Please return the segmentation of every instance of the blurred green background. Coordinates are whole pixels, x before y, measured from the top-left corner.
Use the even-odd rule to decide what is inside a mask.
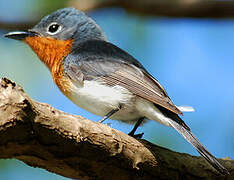
[[[128,52],[140,61],[159,82],[163,85],[175,104],[180,105],[189,105],[194,107],[196,111],[192,113],[186,113],[183,118],[201,142],[217,157],[227,157],[234,158],[234,80],[234,19],[201,19],[181,18],[147,17],[131,14],[120,8],[106,8],[87,13],[102,27],[110,41]],[[49,72],[46,67],[42,64],[28,46],[20,42],[4,38],[2,35],[8,31],[0,27],[0,77],[6,77],[14,81],[24,87],[24,89],[33,99],[50,104],[56,108],[72,114],[78,114],[95,121],[99,120],[100,118],[85,111],[76,106],[65,97],[53,83]],[[57,9],[68,5],[68,1],[62,0],[55,1],[39,0],[23,0],[19,1],[15,0],[8,1],[0,0],[0,23],[34,22],[34,20],[40,18],[44,15]],[[171,128],[165,127],[152,121],[150,121],[143,126],[139,128],[137,132],[144,132],[144,138],[152,142],[179,152],[184,152],[195,155],[199,155],[176,131]],[[13,180],[19,180],[32,179],[36,180],[47,179],[53,180],[68,179],[37,168],[32,168],[17,160],[0,160],[0,179]],[[120,130],[126,133],[130,131],[132,127],[112,120],[108,120],[112,127]]]

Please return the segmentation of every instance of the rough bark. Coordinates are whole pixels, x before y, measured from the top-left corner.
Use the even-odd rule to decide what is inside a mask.
[[[71,115],[55,109],[47,104],[38,102],[32,99],[25,93],[21,87],[3,77],[0,84],[0,159],[13,158],[21,160],[30,166],[43,168],[49,171],[68,177],[76,179],[160,179],[188,179],[192,180],[205,179],[209,180],[234,179],[234,161],[230,160],[221,160],[224,165],[229,169],[231,175],[225,177],[218,174],[203,158],[175,152],[152,144],[144,140],[137,140],[117,130],[111,128],[106,125],[91,121],[80,116]]]

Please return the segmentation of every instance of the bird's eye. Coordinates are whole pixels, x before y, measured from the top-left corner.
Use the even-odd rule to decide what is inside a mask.
[[[53,35],[57,34],[62,28],[59,24],[55,23],[51,23],[48,27],[47,32],[49,33],[47,34]]]

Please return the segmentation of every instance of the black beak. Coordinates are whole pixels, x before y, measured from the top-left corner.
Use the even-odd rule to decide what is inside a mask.
[[[17,40],[24,40],[25,38],[30,36],[31,37],[40,35],[38,33],[31,31],[17,31],[15,32],[10,32],[4,35],[5,37]]]

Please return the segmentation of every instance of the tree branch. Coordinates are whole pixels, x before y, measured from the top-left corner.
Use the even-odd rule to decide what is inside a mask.
[[[11,31],[16,30],[26,30],[33,27],[39,20],[38,18],[38,21],[32,22],[34,21],[22,22],[13,22],[1,21],[0,19],[0,29],[6,30],[10,30],[8,31],[13,30]]]
[[[21,87],[3,77],[0,84],[0,158],[15,158],[20,160],[33,167],[39,167],[66,177],[78,179],[170,179],[188,179],[192,180],[203,179],[230,180],[234,178],[234,161],[230,160],[221,160],[224,165],[229,169],[231,175],[226,177],[218,174],[203,158],[175,152],[152,144],[144,140],[137,140],[117,130],[111,128],[106,125],[91,121],[79,116],[71,115],[55,109],[47,104],[37,102],[33,100],[25,93]]]
[[[131,12],[143,15],[152,16],[159,16],[180,17],[195,17],[202,18],[200,17],[209,18],[215,18],[234,17],[234,2],[229,0],[221,0],[223,1],[217,0],[77,0],[73,0],[70,5],[76,7],[81,10],[85,11],[89,11],[94,10],[101,8],[118,7],[123,8],[128,11]]]
[[[234,1],[226,0],[221,0],[223,1],[217,0],[72,0],[68,4],[69,8],[71,6],[76,7],[76,8],[86,12],[104,8],[108,8],[117,7],[122,8],[129,12],[146,16],[157,16],[180,17],[184,17],[207,18],[234,18]],[[35,20],[19,22],[9,22],[0,20],[0,29],[11,30],[25,30],[30,28],[37,23],[41,19],[35,19]]]

